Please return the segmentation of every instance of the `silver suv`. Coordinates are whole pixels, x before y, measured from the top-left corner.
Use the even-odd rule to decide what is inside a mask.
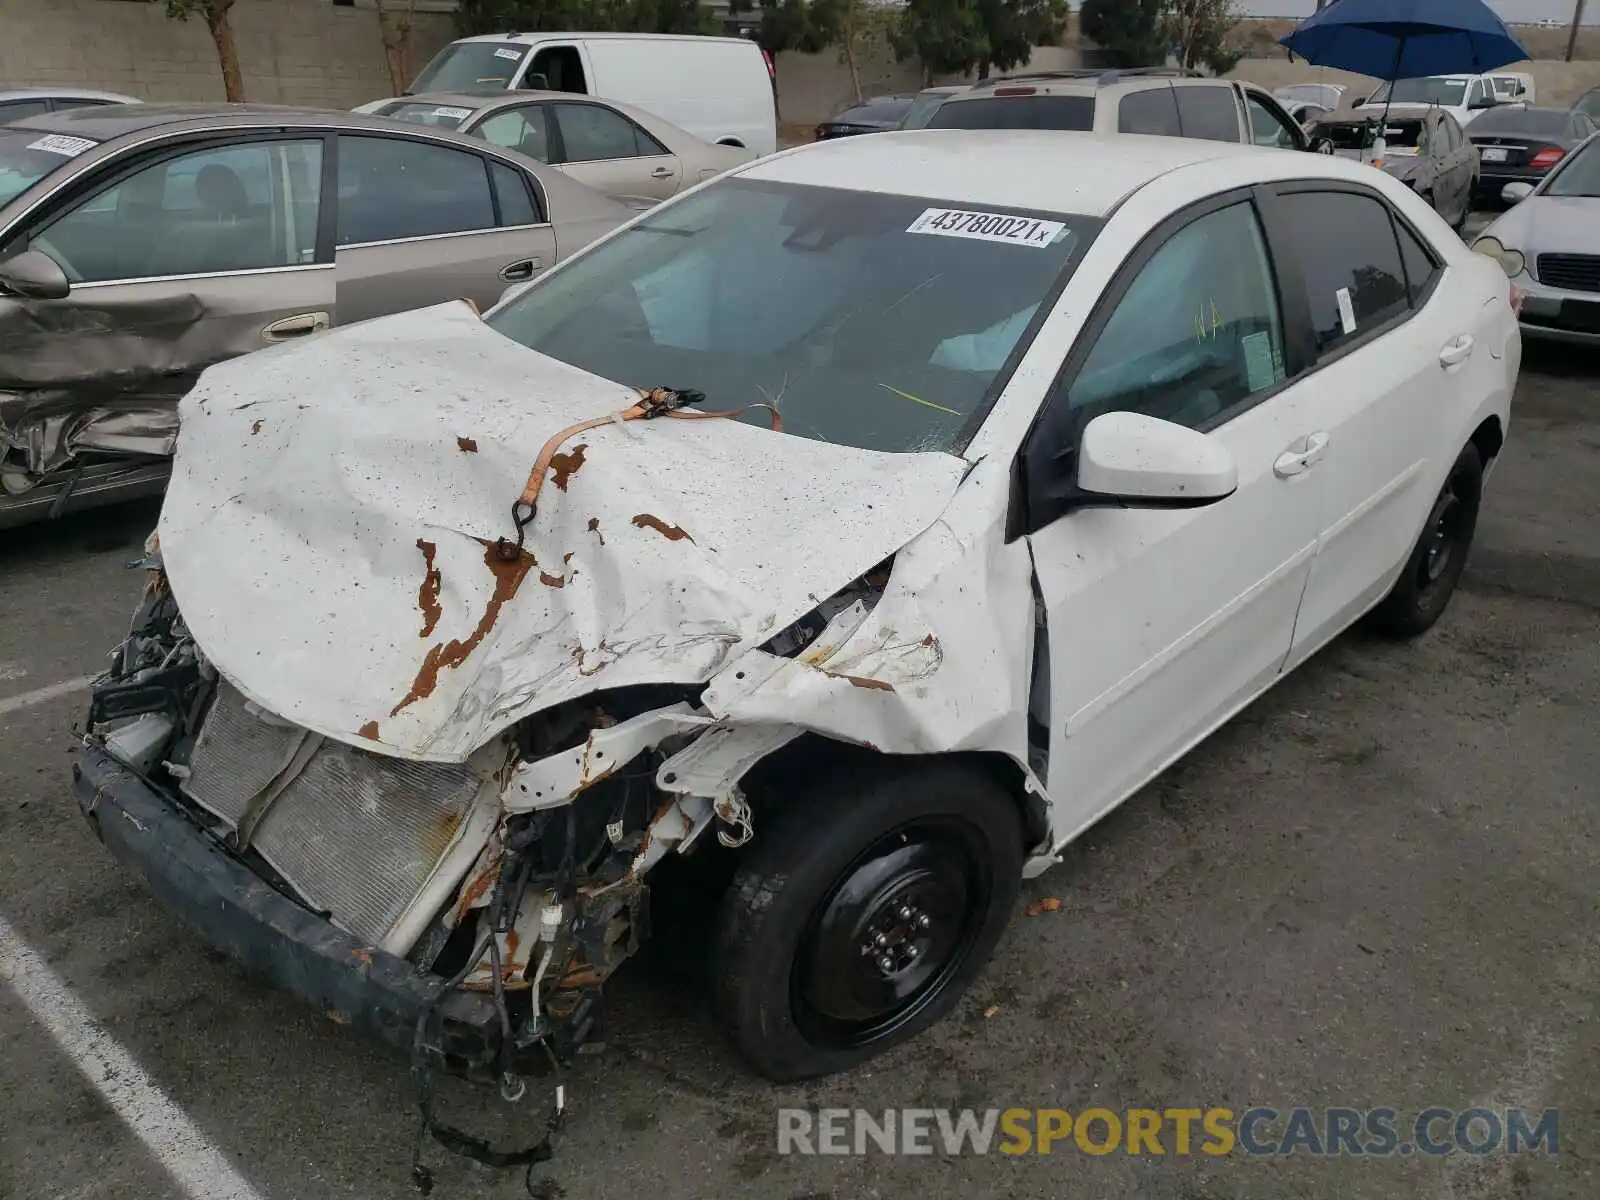
[[[1004,129],[1053,129],[1179,136],[1302,150],[1318,150],[1277,99],[1266,91],[1249,83],[1205,77],[1173,68],[1057,71],[1016,75],[988,80],[947,98],[931,120],[929,128]]]

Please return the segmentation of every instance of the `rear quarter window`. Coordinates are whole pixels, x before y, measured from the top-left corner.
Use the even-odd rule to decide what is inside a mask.
[[[929,128],[996,129],[1044,129],[1088,131],[1094,128],[1095,98],[1083,96],[1031,95],[1027,96],[996,96],[944,104],[934,115]]]

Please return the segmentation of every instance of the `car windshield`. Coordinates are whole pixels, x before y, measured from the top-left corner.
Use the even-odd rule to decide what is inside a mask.
[[[405,102],[391,105],[378,111],[378,115],[408,123],[455,130],[474,113],[475,109],[469,107]]]
[[[703,392],[707,410],[729,410],[765,401],[780,410],[786,432],[828,442],[882,451],[959,450],[965,429],[1029,334],[1035,313],[1073,266],[1100,223],[1092,218],[986,207],[983,211],[934,199],[732,179],[663,207],[550,275],[486,319],[500,333],[547,356],[632,387],[668,386]]]
[[[1419,120],[1392,120],[1383,125],[1374,120],[1320,121],[1315,128],[1315,135],[1329,137],[1336,151],[1355,151],[1373,149],[1381,127],[1386,147],[1391,151],[1417,148],[1423,136],[1423,122]]]
[[[79,154],[95,145],[95,141],[75,136],[53,135],[30,131],[0,132],[0,206],[6,205],[49,175],[65,167]]]
[[[945,104],[934,113],[927,128],[1093,130],[1095,98],[1085,96],[1031,95],[1027,96],[999,96]]]
[[[1392,84],[1384,84],[1368,99],[1367,104],[1392,103],[1396,104],[1421,103],[1457,107],[1463,103],[1469,81],[1462,78],[1425,77],[1400,80]]]
[[[1558,170],[1550,176],[1541,190],[1541,195],[1552,197],[1569,197],[1600,198],[1600,137],[1591,136],[1577,152],[1569,156]]]
[[[474,91],[509,88],[519,66],[529,47],[514,43],[476,42],[455,42],[443,48],[423,69],[413,82],[407,95],[433,91]]]
[[[912,102],[901,123],[901,129],[918,129],[927,127],[934,115],[949,98],[952,93],[940,91],[926,91],[919,94]]]

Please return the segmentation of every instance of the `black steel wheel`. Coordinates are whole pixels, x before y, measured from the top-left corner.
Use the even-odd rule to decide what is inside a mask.
[[[1482,462],[1476,447],[1469,442],[1461,451],[1431,509],[1415,547],[1391,593],[1373,610],[1371,624],[1380,632],[1404,638],[1417,636],[1432,626],[1444,612],[1458,584],[1475,531],[1482,490]]]
[[[990,956],[1016,901],[1023,855],[1021,824],[1015,802],[988,774],[966,763],[923,760],[864,776],[838,777],[790,798],[765,817],[758,811],[756,840],[749,846],[726,896],[719,930],[716,969],[717,1005],[737,1047],[761,1073],[778,1081],[822,1075],[849,1068],[918,1033],[950,1010]]]

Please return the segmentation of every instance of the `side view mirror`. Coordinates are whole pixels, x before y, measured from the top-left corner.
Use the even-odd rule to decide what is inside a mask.
[[[1498,105],[1499,101],[1495,98],[1491,96],[1480,96],[1469,103],[1468,107],[1469,111],[1489,109]]]
[[[1196,430],[1135,412],[1110,412],[1093,419],[1083,431],[1078,458],[1078,490],[1100,503],[1111,502],[1133,507],[1200,507],[1225,499],[1237,489],[1239,471],[1229,452],[1221,443]]]
[[[520,90],[540,90],[545,91],[550,90],[549,78],[543,73],[530,73],[525,76]]]
[[[1335,153],[1335,145],[1331,137],[1324,135],[1312,137],[1309,148],[1311,152],[1324,155],[1331,155]]]
[[[65,298],[70,294],[71,285],[63,270],[56,261],[39,250],[26,250],[0,262],[0,287],[22,298],[40,300],[53,300]]]
[[[1513,182],[1505,185],[1501,192],[1501,199],[1508,204],[1516,204],[1527,198],[1534,191],[1534,185],[1524,182]]]
[[[1368,97],[1366,96],[1357,96],[1352,102],[1351,107],[1359,107],[1367,103]]]

